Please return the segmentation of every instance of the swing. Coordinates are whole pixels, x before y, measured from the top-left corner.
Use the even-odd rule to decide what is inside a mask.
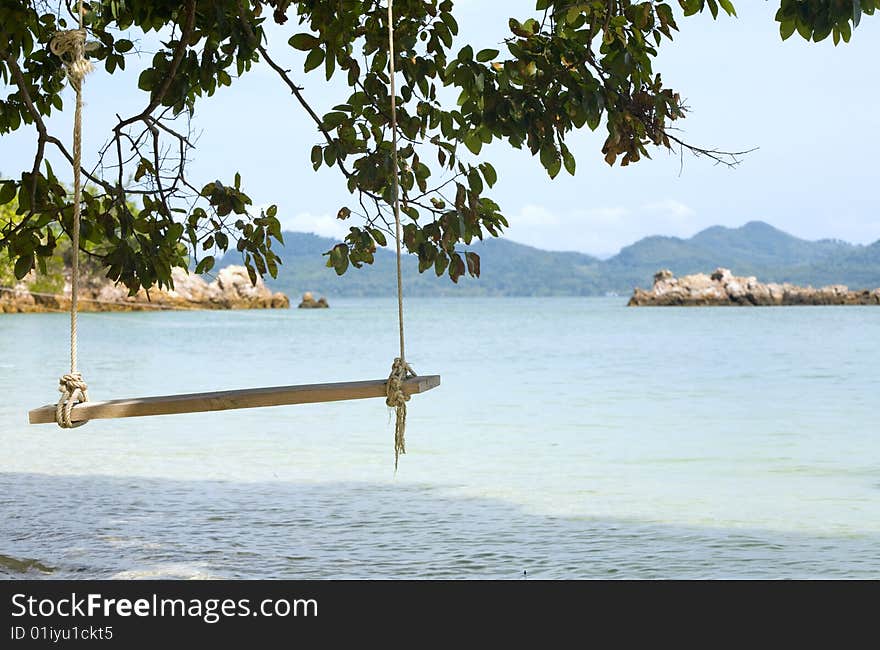
[[[73,141],[74,197],[72,244],[71,321],[71,371],[60,379],[59,391],[63,394],[57,403],[29,411],[29,422],[33,424],[56,423],[64,429],[80,426],[93,419],[120,418],[189,413],[385,397],[387,405],[396,409],[395,442],[395,468],[399,454],[405,453],[404,440],[406,404],[411,395],[427,391],[440,385],[440,375],[418,376],[405,360],[401,258],[401,233],[399,187],[399,172],[393,176],[394,210],[396,233],[397,291],[400,355],[395,358],[389,379],[246,389],[92,402],[88,400],[87,386],[77,368],[78,267],[81,205],[81,155],[82,81],[93,67],[85,57],[86,46],[82,4],[79,0],[79,29],[57,33],[50,43],[51,51],[63,59],[68,79],[76,93]],[[388,0],[389,58],[392,146],[393,165],[398,170],[396,101],[393,24],[393,0]]]

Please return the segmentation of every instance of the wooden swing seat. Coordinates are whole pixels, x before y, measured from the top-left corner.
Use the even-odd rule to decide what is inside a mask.
[[[74,406],[71,411],[71,422],[81,422],[91,420],[191,413],[299,404],[328,402],[385,397],[387,379],[365,381],[299,385],[219,391],[212,392],[86,402]],[[427,375],[407,378],[402,384],[403,392],[407,395],[425,392],[440,385],[440,375]],[[29,424],[55,424],[55,404],[37,408],[29,411]]]

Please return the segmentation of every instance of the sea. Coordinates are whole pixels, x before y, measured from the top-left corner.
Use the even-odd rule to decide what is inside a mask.
[[[394,472],[394,425],[383,399],[91,422],[76,429],[27,424],[27,410],[56,401],[58,377],[68,369],[68,322],[66,314],[0,315],[0,578],[565,579],[879,579],[880,560],[880,309],[870,307],[628,308],[623,297],[606,298],[424,298],[405,301],[406,355],[417,372],[443,376],[439,388],[413,397],[408,406],[406,452]],[[81,314],[78,357],[93,400],[281,385],[385,378],[399,349],[395,300],[336,299],[328,310],[212,311]]]

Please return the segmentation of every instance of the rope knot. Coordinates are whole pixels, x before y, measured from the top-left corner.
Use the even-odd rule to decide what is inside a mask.
[[[416,376],[415,370],[401,357],[395,357],[386,386],[386,406],[396,409],[395,440],[395,471],[397,471],[399,456],[405,453],[406,402],[411,398],[403,391],[403,383],[407,378]]]
[[[80,91],[83,78],[94,69],[91,62],[85,58],[85,52],[89,48],[86,43],[86,31],[82,29],[58,31],[50,41],[50,51],[61,59],[67,76],[74,89]]]
[[[73,428],[85,424],[85,422],[72,423],[71,418],[71,412],[74,405],[88,401],[88,387],[80,372],[72,372],[62,376],[59,381],[59,390],[62,394],[56,406],[56,421],[61,428]]]

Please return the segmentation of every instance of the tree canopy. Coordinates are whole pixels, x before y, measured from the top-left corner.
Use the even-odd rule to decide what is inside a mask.
[[[679,149],[735,165],[739,154],[702,148],[682,140],[670,126],[687,115],[679,93],[665,86],[654,64],[660,48],[668,46],[684,18],[703,12],[736,16],[732,0],[633,1],[629,0],[536,0],[534,15],[509,19],[504,49],[453,48],[458,29],[452,0],[396,0],[394,29],[398,75],[399,169],[392,168],[386,0],[93,0],[84,6],[90,58],[108,74],[124,69],[132,57],[140,57],[138,38],[154,31],[162,45],[137,79],[145,94],[144,109],[118,120],[99,149],[97,166],[81,170],[87,179],[82,204],[82,249],[128,289],[171,285],[171,268],[195,263],[197,272],[211,271],[216,255],[236,247],[251,275],[276,274],[281,260],[271,246],[283,239],[275,205],[257,214],[237,172],[219,169],[215,180],[204,184],[186,173],[191,134],[178,126],[201,104],[264,61],[315,123],[316,143],[302,154],[303,165],[337,168],[352,195],[349,203],[338,210],[338,218],[353,223],[344,241],[326,253],[337,274],[370,263],[393,229],[390,214],[393,175],[400,173],[405,249],[418,257],[419,267],[456,280],[466,273],[480,275],[480,258],[460,245],[500,233],[508,225],[500,206],[488,195],[497,178],[493,165],[480,154],[485,145],[501,140],[534,155],[552,179],[563,170],[574,175],[577,163],[565,140],[575,129],[607,130],[601,152],[608,165],[627,165],[648,157],[652,147]],[[55,32],[76,26],[75,3],[11,0],[0,5],[0,103],[0,136],[25,128],[35,130],[35,159],[0,184],[0,205],[17,202],[15,218],[0,218],[0,254],[8,256],[19,278],[52,256],[71,228],[73,212],[66,171],[53,171],[46,154],[52,148],[72,165],[73,158],[61,134],[49,132],[45,118],[65,107],[63,63],[47,47]],[[880,0],[781,0],[776,17],[783,40],[796,33],[806,40],[849,41],[861,18],[880,8]],[[291,73],[276,62],[265,35],[270,20],[289,32],[286,46],[304,52],[304,68]],[[340,78],[347,90],[329,112],[321,114],[309,101],[302,79],[322,82]]]

